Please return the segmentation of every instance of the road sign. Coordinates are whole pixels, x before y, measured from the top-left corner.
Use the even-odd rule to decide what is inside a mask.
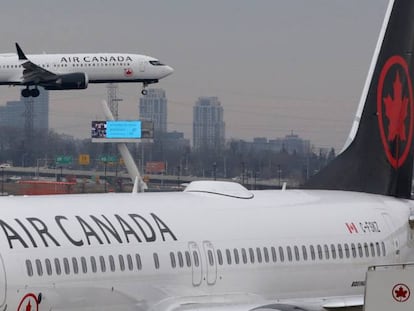
[[[78,160],[79,164],[82,165],[89,165],[90,163],[90,158],[89,154],[80,154]]]
[[[56,163],[56,165],[63,165],[72,164],[73,159],[72,156],[57,156],[55,161]]]
[[[101,156],[100,159],[101,162],[110,163],[112,163],[117,162],[117,158],[116,156],[112,156],[104,155],[105,156]]]

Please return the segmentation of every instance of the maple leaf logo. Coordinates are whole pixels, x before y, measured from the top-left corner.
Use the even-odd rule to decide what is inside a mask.
[[[31,304],[30,299],[28,303],[26,306],[26,311],[31,311]]]
[[[408,300],[410,296],[410,291],[408,287],[404,284],[398,284],[394,286],[393,291],[393,296],[396,301],[400,302],[404,302]]]
[[[397,298],[402,298],[402,299],[406,298],[406,297],[408,293],[408,291],[403,289],[403,287],[401,286],[397,289],[399,290],[395,290],[396,299]]]
[[[389,121],[388,130],[388,141],[394,141],[398,136],[401,141],[406,141],[406,133],[405,126],[404,122],[407,117],[408,113],[408,105],[409,101],[407,97],[403,98],[402,89],[402,84],[400,78],[399,72],[397,71],[395,79],[393,83],[393,99],[389,94],[387,97],[383,98],[385,107],[385,114]]]
[[[131,68],[126,68],[128,69],[124,69],[124,72],[125,76],[130,76],[134,73],[133,72]]]

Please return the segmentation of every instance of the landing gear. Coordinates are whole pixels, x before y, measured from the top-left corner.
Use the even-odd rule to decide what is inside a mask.
[[[30,89],[28,88],[24,89],[21,91],[21,96],[25,98],[31,97],[30,96]]]
[[[144,96],[148,94],[148,90],[147,92],[146,87],[149,85],[147,83],[143,83],[143,88],[141,92],[142,95]]]
[[[21,96],[25,98],[32,97],[37,97],[41,94],[40,93],[37,87],[33,89],[29,89],[29,86],[21,91]]]
[[[39,90],[36,88],[35,88],[31,90],[30,93],[32,97],[38,97],[40,94]]]

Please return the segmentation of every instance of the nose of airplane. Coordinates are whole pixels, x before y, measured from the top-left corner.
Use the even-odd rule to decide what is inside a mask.
[[[164,66],[166,67],[165,70],[166,75],[165,76],[171,75],[174,71],[174,70],[173,68],[169,66]]]

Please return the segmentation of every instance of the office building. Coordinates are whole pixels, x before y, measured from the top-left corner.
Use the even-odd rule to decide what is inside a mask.
[[[165,91],[162,89],[156,89],[148,89],[148,94],[140,98],[139,107],[139,114],[141,120],[145,120],[152,121],[154,125],[155,138],[159,137],[167,132],[167,100]]]
[[[200,97],[193,108],[193,148],[196,150],[219,150],[224,147],[225,139],[225,123],[223,120],[223,108],[217,97]]]
[[[33,130],[49,130],[49,91],[42,89],[44,88],[39,87],[40,94],[39,97],[33,98],[34,97],[26,98],[21,97],[19,101],[8,101],[5,106],[0,106],[0,126],[10,128],[23,129],[25,128],[25,124],[33,122]]]

